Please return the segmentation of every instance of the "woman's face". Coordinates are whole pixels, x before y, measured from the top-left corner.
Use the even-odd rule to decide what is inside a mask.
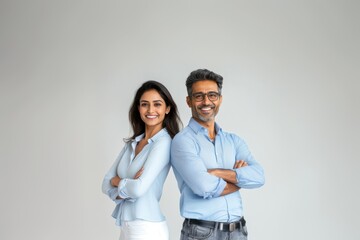
[[[144,92],[140,99],[139,107],[138,108],[142,121],[145,123],[146,127],[152,127],[161,129],[165,116],[165,114],[169,113],[171,107],[167,107],[164,100],[156,90],[152,89],[145,92]]]

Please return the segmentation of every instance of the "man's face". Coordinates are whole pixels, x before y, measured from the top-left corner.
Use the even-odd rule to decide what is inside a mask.
[[[219,110],[222,101],[222,97],[219,93],[217,83],[211,80],[204,80],[196,82],[192,85],[192,95],[187,97],[187,102],[188,106],[192,109],[192,114],[193,118],[200,122],[206,123],[215,121],[215,117]]]

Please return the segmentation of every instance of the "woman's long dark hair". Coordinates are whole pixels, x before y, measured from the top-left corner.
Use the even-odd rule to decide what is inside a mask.
[[[140,103],[140,98],[146,91],[151,90],[156,90],[164,100],[167,107],[170,106],[170,113],[166,114],[163,122],[163,127],[165,127],[172,139],[180,130],[181,121],[178,112],[177,106],[167,88],[162,84],[153,80],[144,82],[141,87],[137,91],[129,111],[129,120],[133,130],[133,136],[132,136],[124,141],[129,141],[133,139],[137,136],[145,132],[145,124],[141,118],[138,108]]]

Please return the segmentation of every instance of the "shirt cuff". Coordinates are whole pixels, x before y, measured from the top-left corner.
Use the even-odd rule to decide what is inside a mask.
[[[124,201],[124,199],[115,199],[114,201],[116,205],[117,205]]]
[[[238,187],[240,185],[241,177],[241,173],[242,169],[241,168],[237,168],[235,169],[234,169],[236,173],[236,178]]]
[[[115,201],[118,195],[118,191],[117,188],[112,188],[108,190],[108,196],[114,201]]]
[[[123,199],[133,202],[136,200],[132,198],[124,191],[126,190],[125,187],[128,180],[129,179],[122,179],[119,184],[118,189],[118,195]]]
[[[220,177],[219,182],[216,188],[213,192],[205,193],[203,197],[205,199],[209,199],[214,197],[218,197],[221,196],[221,195],[224,190],[226,186],[226,181],[222,180]]]

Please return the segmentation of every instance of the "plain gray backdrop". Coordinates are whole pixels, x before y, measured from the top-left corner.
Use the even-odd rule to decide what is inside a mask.
[[[128,122],[128,110],[136,89],[146,80],[154,79],[166,84],[177,102],[184,125],[188,123],[190,111],[185,103],[185,79],[191,71],[200,68],[207,68],[224,76],[223,101],[217,120],[224,130],[236,133],[246,140],[253,154],[266,170],[266,184],[261,189],[242,190],[250,240],[271,239],[281,240],[320,239],[335,240],[339,239],[360,240],[359,225],[360,203],[359,150],[360,30],[359,1],[335,0],[266,0],[206,0],[169,1],[69,0],[0,0],[0,106],[1,110],[0,141],[0,190],[0,239],[7,240],[29,239],[43,240],[82,239],[118,239],[119,231],[110,215],[115,205],[101,192],[102,179],[124,144],[122,139],[131,133]],[[172,240],[178,240],[182,221],[178,209],[179,191],[171,171],[165,185],[161,206],[168,222]]]

